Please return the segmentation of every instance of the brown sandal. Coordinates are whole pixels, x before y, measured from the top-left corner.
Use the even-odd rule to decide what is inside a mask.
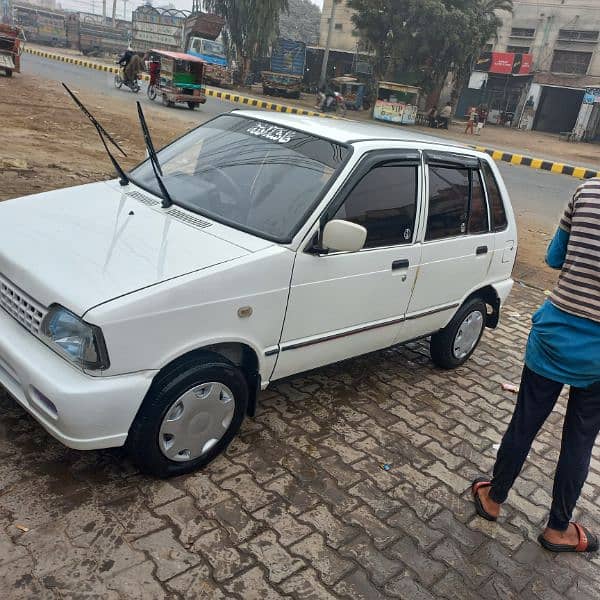
[[[471,487],[471,490],[477,514],[483,518],[489,521],[493,522],[497,521],[497,518],[486,511],[482,503],[478,493],[481,488],[487,487],[491,487],[491,482],[489,479],[482,477],[475,479]]]
[[[538,538],[539,543],[546,549],[554,553],[575,552],[581,553],[586,552],[596,552],[599,548],[598,538],[578,523],[574,522],[573,524],[578,532],[579,540],[578,545],[555,544],[546,540],[542,533]]]

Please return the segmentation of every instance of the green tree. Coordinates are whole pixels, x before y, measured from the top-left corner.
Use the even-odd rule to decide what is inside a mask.
[[[473,60],[487,41],[495,36],[501,21],[496,12],[500,10],[512,11],[512,0],[348,0],[348,5],[356,11],[353,20],[367,48],[374,53],[375,76],[390,78],[396,73],[411,74],[411,81],[428,91],[441,86],[451,70],[461,77],[469,70]]]
[[[249,69],[251,59],[265,55],[278,34],[279,15],[284,10],[288,10],[288,0],[205,0],[204,5],[206,10],[222,16],[227,21],[223,36],[231,56],[235,57],[239,65],[241,65],[244,78]]]

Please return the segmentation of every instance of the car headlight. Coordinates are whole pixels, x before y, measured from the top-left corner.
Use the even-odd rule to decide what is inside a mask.
[[[51,347],[70,361],[84,369],[95,370],[103,370],[108,368],[109,362],[104,340],[101,330],[96,326],[87,323],[71,312],[59,305],[53,305],[42,322],[40,333]]]

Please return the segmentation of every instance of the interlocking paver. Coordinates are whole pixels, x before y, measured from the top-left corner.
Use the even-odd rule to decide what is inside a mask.
[[[200,562],[199,556],[186,550],[174,537],[172,531],[168,529],[163,530],[137,540],[133,544],[135,548],[147,552],[156,566],[155,575],[160,581],[169,579],[185,571]]]
[[[265,531],[240,547],[248,552],[254,554],[259,563],[265,566],[268,572],[269,581],[276,583],[280,582],[302,568],[306,564],[300,559],[292,557],[288,551],[278,542],[277,537],[274,531]]]
[[[325,505],[321,504],[298,517],[299,520],[312,525],[313,529],[318,531],[325,536],[328,545],[336,549],[344,543],[358,534],[358,530],[343,523],[340,519],[333,515]]]
[[[419,549],[418,545],[410,537],[403,537],[389,549],[388,554],[402,562],[416,573],[418,580],[426,586],[430,586],[443,575],[445,569],[443,564],[434,560],[424,551]]]
[[[365,535],[354,539],[341,549],[341,553],[352,558],[366,570],[371,580],[378,586],[383,585],[402,570],[402,565],[396,560],[392,560],[388,558],[381,552],[375,548],[369,537]]]
[[[376,548],[381,549],[387,546],[403,533],[387,525],[372,514],[370,510],[365,506],[361,506],[342,517],[345,521],[360,528],[361,530],[366,532],[373,541]]]
[[[477,518],[468,490],[473,476],[490,473],[498,444],[514,408],[515,396],[500,389],[503,381],[518,383],[531,312],[544,296],[538,291],[517,286],[498,331],[486,334],[473,359],[456,371],[440,371],[431,367],[426,340],[358,358],[278,382],[260,396],[257,418],[246,421],[227,451],[200,473],[167,481],[151,480],[138,473],[122,451],[78,452],[61,447],[0,390],[0,433],[0,468],[0,590],[10,590],[10,599],[97,598],[119,600],[141,598],[228,599],[239,598],[311,600],[401,598],[413,600],[449,599],[583,600],[600,596],[600,559],[575,555],[555,557],[539,547],[536,538],[547,516],[565,406],[565,394],[541,432],[496,524]],[[593,530],[600,529],[600,451],[596,447],[576,516]]]
[[[229,578],[251,565],[251,561],[248,557],[241,555],[238,551],[231,543],[226,533],[222,530],[217,529],[201,536],[193,545],[192,550],[204,557],[207,562],[211,565],[213,572],[213,577],[219,582]]]
[[[322,580],[328,585],[333,585],[346,573],[354,568],[354,564],[326,545],[323,536],[317,533],[314,533],[291,547],[292,552],[306,559],[316,571],[318,571]]]

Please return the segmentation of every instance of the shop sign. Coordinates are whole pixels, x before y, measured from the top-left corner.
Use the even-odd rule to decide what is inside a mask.
[[[584,96],[584,101],[583,99],[584,104],[600,104],[600,88],[586,88]]]

